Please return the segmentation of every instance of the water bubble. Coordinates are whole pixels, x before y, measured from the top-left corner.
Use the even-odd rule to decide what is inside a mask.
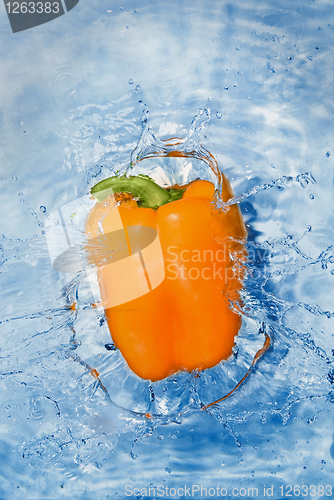
[[[314,199],[314,195],[312,194],[309,195],[310,199],[314,200],[312,199]]]
[[[126,29],[129,29],[129,26],[126,26]]]
[[[170,474],[172,472],[170,468],[165,468],[165,471]]]
[[[326,153],[326,157],[329,158],[330,157],[330,153],[328,150]]]
[[[12,178],[13,181],[17,181],[18,179],[16,175],[13,175]]]
[[[312,61],[312,56],[308,56],[307,58],[311,61]]]
[[[114,351],[118,349],[116,348],[115,344],[111,343],[109,344],[105,344],[105,349],[110,351]]]
[[[141,90],[140,84],[139,86],[138,84],[135,88],[135,91],[138,92]]]
[[[223,87],[225,88],[223,89],[228,90],[228,87],[226,86]]]
[[[132,79],[129,79],[128,83],[131,85],[134,83]]]
[[[101,19],[101,22],[105,22],[105,19]]]
[[[222,115],[222,113],[218,112],[217,111],[216,116],[218,119],[221,119]]]
[[[44,206],[40,206],[40,210],[42,213],[46,213],[46,207]]]

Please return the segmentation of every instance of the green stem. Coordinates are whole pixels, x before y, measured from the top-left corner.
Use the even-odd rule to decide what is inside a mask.
[[[111,177],[100,182],[91,189],[91,193],[96,199],[99,202],[103,201],[107,196],[121,192],[130,194],[140,200],[138,204],[143,207],[156,209],[162,205],[182,198],[184,190],[169,189],[165,190],[154,182],[149,176],[139,174],[141,175],[125,177],[125,175],[120,177],[117,176]]]

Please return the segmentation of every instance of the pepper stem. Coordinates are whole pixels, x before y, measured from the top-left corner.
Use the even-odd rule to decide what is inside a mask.
[[[138,204],[143,207],[156,209],[161,206],[172,201],[182,198],[184,190],[171,189],[165,190],[157,184],[148,176],[140,174],[137,176],[131,176],[127,177],[123,176],[115,176],[105,179],[94,186],[91,190],[91,194],[95,197],[98,202],[101,202],[111,194],[115,194],[121,192],[130,194],[139,199]]]

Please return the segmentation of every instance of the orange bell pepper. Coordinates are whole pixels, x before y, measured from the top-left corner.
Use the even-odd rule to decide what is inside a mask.
[[[89,261],[98,267],[98,278],[102,301],[113,342],[120,351],[131,370],[141,378],[157,381],[181,370],[201,370],[212,367],[230,356],[241,322],[241,317],[229,308],[226,289],[230,297],[242,287],[242,278],[234,274],[230,254],[234,251],[243,251],[242,243],[235,242],[246,237],[246,231],[238,206],[233,204],[226,213],[212,203],[215,193],[214,185],[209,181],[197,180],[185,186],[176,186],[172,189],[163,189],[147,176],[127,177],[106,178],[91,190],[98,202],[89,214],[86,225],[86,233],[94,244],[89,245]],[[148,293],[115,306],[110,298],[119,288],[119,293],[129,291],[133,285],[126,274],[115,283],[109,263],[113,261],[107,256],[108,250],[118,259],[134,251],[129,243],[129,231],[132,227],[152,228],[158,236],[163,256],[165,277],[157,287],[149,287]],[[114,229],[113,220],[117,209],[126,232],[117,239],[123,240],[123,250],[118,248],[119,257],[107,237]],[[223,185],[221,196],[225,202],[233,196],[229,181],[222,175]],[[117,206],[112,198],[105,198],[110,192],[119,193]]]

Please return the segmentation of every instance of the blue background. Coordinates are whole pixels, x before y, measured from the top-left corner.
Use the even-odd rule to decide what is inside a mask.
[[[234,1],[89,1],[81,0],[75,8],[60,18],[28,31],[12,34],[4,6],[0,12],[0,139],[1,143],[0,178],[2,216],[0,222],[1,338],[0,411],[0,499],[86,499],[125,498],[125,486],[144,488],[161,485],[170,487],[198,484],[204,487],[257,488],[262,499],[264,485],[274,487],[274,498],[281,498],[280,485],[307,485],[310,493],[305,498],[321,498],[321,489],[311,496],[311,485],[333,485],[333,331],[333,67],[334,20],[333,3],[327,0]],[[248,280],[243,310],[244,324],[239,341],[240,361],[237,369],[228,364],[204,374],[197,383],[191,378],[177,382],[186,396],[165,418],[148,421],[123,410],[125,394],[131,399],[132,378],[124,382],[116,368],[109,368],[116,357],[101,347],[99,319],[79,292],[79,310],[72,314],[65,307],[80,285],[64,288],[64,278],[51,268],[44,231],[45,217],[69,201],[87,195],[90,185],[129,164],[130,156],[140,137],[142,113],[148,111],[148,124],[158,137],[185,136],[200,108],[210,110],[210,120],[199,132],[199,142],[213,153],[237,195],[257,189],[240,204],[251,234],[249,248],[266,257],[249,264],[254,276]],[[273,339],[273,346],[241,389],[209,414],[200,410],[199,401],[210,402],[213,381],[217,376],[216,392],[224,396],[245,372],[260,341],[258,330],[263,320]],[[120,408],[110,403],[74,352],[84,361],[94,354],[103,362],[114,391],[120,386]],[[284,189],[263,189],[264,184],[291,175]],[[179,394],[168,387],[166,399],[171,408]],[[316,182],[305,183],[298,175],[311,172]],[[148,397],[148,385],[140,386],[139,397]],[[76,331],[79,345],[74,347],[71,327]]]

